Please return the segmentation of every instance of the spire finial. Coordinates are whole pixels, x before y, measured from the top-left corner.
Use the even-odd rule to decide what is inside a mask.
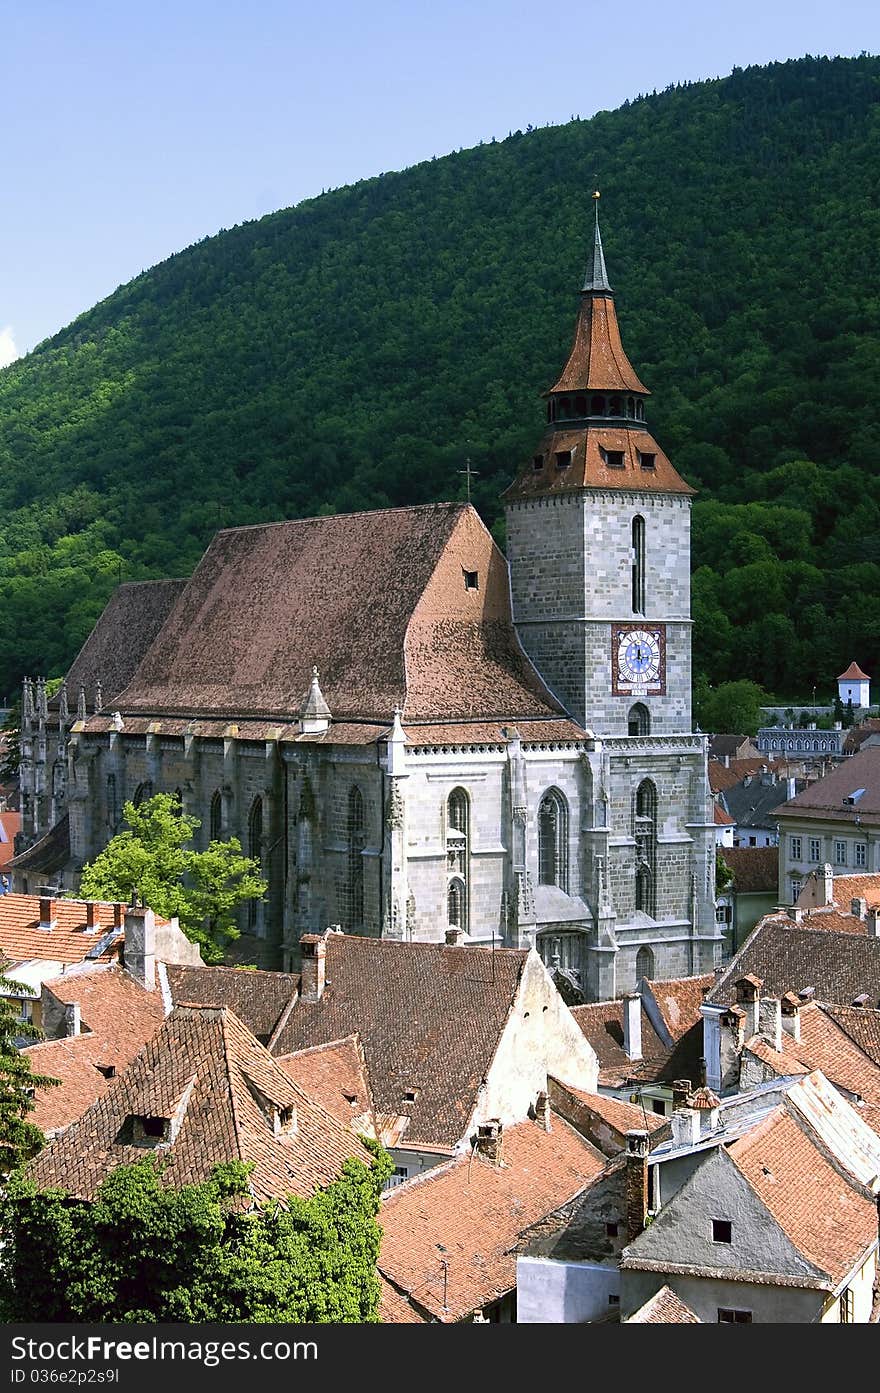
[[[592,195],[595,212],[594,244],[583,287],[583,292],[598,291],[611,294],[611,289],[607,275],[599,225],[599,202],[601,194],[597,188]]]

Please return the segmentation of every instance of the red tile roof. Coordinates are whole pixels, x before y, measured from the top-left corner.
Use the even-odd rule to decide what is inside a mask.
[[[730,826],[734,825],[734,820],[726,810],[718,804],[713,803],[714,822],[716,826]]]
[[[386,1193],[380,1214],[383,1236],[378,1265],[381,1274],[438,1321],[450,1324],[507,1295],[516,1285],[516,1240],[523,1230],[579,1192],[605,1165],[604,1157],[556,1114],[552,1116],[550,1133],[531,1120],[503,1130],[502,1165],[494,1164],[478,1154],[456,1158]]]
[[[861,670],[854,660],[847,669],[836,678],[837,682],[855,680],[870,681],[868,675]]]
[[[744,847],[734,848],[724,847],[720,849],[720,857],[734,875],[733,887],[737,893],[755,893],[776,894],[778,890],[778,863],[779,849],[777,845],[769,847]]]
[[[721,793],[739,784],[746,776],[758,774],[765,769],[777,779],[786,775],[790,762],[771,759],[768,755],[755,758],[730,759],[728,766],[718,760],[710,759],[707,766],[710,788],[713,794]]]
[[[668,1285],[664,1285],[641,1308],[628,1318],[627,1323],[662,1323],[667,1324],[690,1323],[701,1323],[700,1319]]]
[[[696,491],[682,480],[663,451],[646,429],[628,429],[622,426],[589,425],[578,428],[552,427],[545,433],[535,453],[520,470],[515,481],[503,494],[505,501],[560,494],[584,488],[692,495]],[[609,467],[605,452],[621,453],[623,458],[622,467]],[[653,468],[643,468],[639,453],[653,455]],[[557,456],[561,453],[570,454],[570,461],[563,469],[557,466]],[[542,468],[536,469],[533,462],[538,455],[543,459]]]
[[[665,1117],[636,1104],[598,1093],[589,1093],[550,1077],[548,1081],[550,1098],[553,1109],[581,1133],[589,1138],[607,1154],[612,1154],[614,1149],[622,1149],[626,1132],[633,1129],[654,1131],[665,1125]],[[607,1128],[618,1134],[615,1148],[608,1147]]]
[[[114,905],[101,903],[98,907],[99,928],[87,929],[85,902],[56,898],[52,901],[54,926],[50,929],[40,929],[40,900],[38,896],[9,893],[0,897],[0,957],[10,964],[41,960],[71,964],[84,960],[114,924]],[[119,939],[103,951],[102,959],[116,958],[121,943]]]
[[[0,812],[0,874],[5,870],[14,853],[14,843],[15,837],[21,829],[21,813],[13,811]]]
[[[781,818],[804,818],[853,823],[857,816],[862,824],[880,822],[880,748],[868,746],[836,766],[822,778],[810,784],[794,798],[779,807],[775,815]],[[859,790],[863,790],[856,804],[845,802]]]
[[[372,1100],[366,1075],[366,1069],[358,1036],[354,1034],[342,1040],[315,1046],[284,1056],[276,1056],[281,1067],[312,1099],[338,1120],[370,1135],[374,1129]]]
[[[88,1111],[30,1163],[29,1172],[40,1186],[58,1186],[74,1197],[91,1199],[109,1170],[143,1157],[146,1148],[129,1140],[132,1117],[178,1119],[180,1131],[160,1152],[165,1162],[163,1181],[178,1186],[206,1179],[215,1163],[238,1159],[255,1164],[249,1183],[257,1200],[296,1194],[304,1197],[336,1178],[348,1156],[371,1162],[371,1155],[349,1129],[308,1098],[232,1012],[226,1008],[178,1007],[125,1071],[115,1079]],[[285,1135],[275,1135],[271,1108],[295,1110],[295,1127]]]
[[[103,704],[109,705],[129,682],[138,664],[159,631],[186,583],[183,579],[123,583],[117,586],[66,675],[66,682],[71,713],[75,713],[80,687],[84,685],[89,710],[93,710],[97,683],[101,684]],[[50,700],[50,711],[57,708],[59,700],[57,695]]]
[[[702,1024],[701,1006],[709,990],[714,986],[715,979],[714,972],[685,978],[649,980],[647,987],[656,1002],[667,1029],[674,1040],[679,1041],[693,1026]]]
[[[581,298],[572,347],[566,364],[560,376],[550,389],[550,393],[563,392],[632,392],[648,395],[648,390],[637,376],[623,350],[613,296],[584,293]]]
[[[565,715],[522,650],[512,624],[507,564],[473,507],[446,503],[246,527],[218,532],[116,705],[124,714],[235,718],[239,712],[286,722],[299,710],[316,663],[322,691],[335,719],[389,720],[398,705],[409,720],[496,720]],[[466,572],[477,574],[477,589],[464,585]]]

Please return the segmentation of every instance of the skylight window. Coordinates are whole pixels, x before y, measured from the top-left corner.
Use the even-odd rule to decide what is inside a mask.
[[[860,788],[844,798],[844,802],[849,805],[856,805],[865,792],[865,788]]]

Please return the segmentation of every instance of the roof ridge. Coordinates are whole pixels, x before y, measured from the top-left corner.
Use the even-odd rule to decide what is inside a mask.
[[[451,511],[473,509],[473,505],[465,501],[444,500],[438,502],[415,505],[391,506],[373,509],[362,509],[349,512],[313,515],[305,517],[272,520],[233,527],[219,528],[212,537],[248,531],[320,523],[353,518],[385,516],[387,514],[418,513],[445,510]]]

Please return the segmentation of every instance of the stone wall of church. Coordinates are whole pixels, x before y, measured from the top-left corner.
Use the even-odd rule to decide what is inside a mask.
[[[644,701],[651,713],[651,730],[659,734],[691,730],[690,653],[690,499],[679,495],[588,490],[511,504],[507,510],[507,542],[515,623],[524,646],[550,687],[576,719],[598,735],[627,735],[627,714],[634,700]],[[611,695],[611,625],[615,622],[635,623],[641,618],[632,608],[632,524],[637,515],[645,520],[645,624],[666,624],[666,695],[641,698]]]

